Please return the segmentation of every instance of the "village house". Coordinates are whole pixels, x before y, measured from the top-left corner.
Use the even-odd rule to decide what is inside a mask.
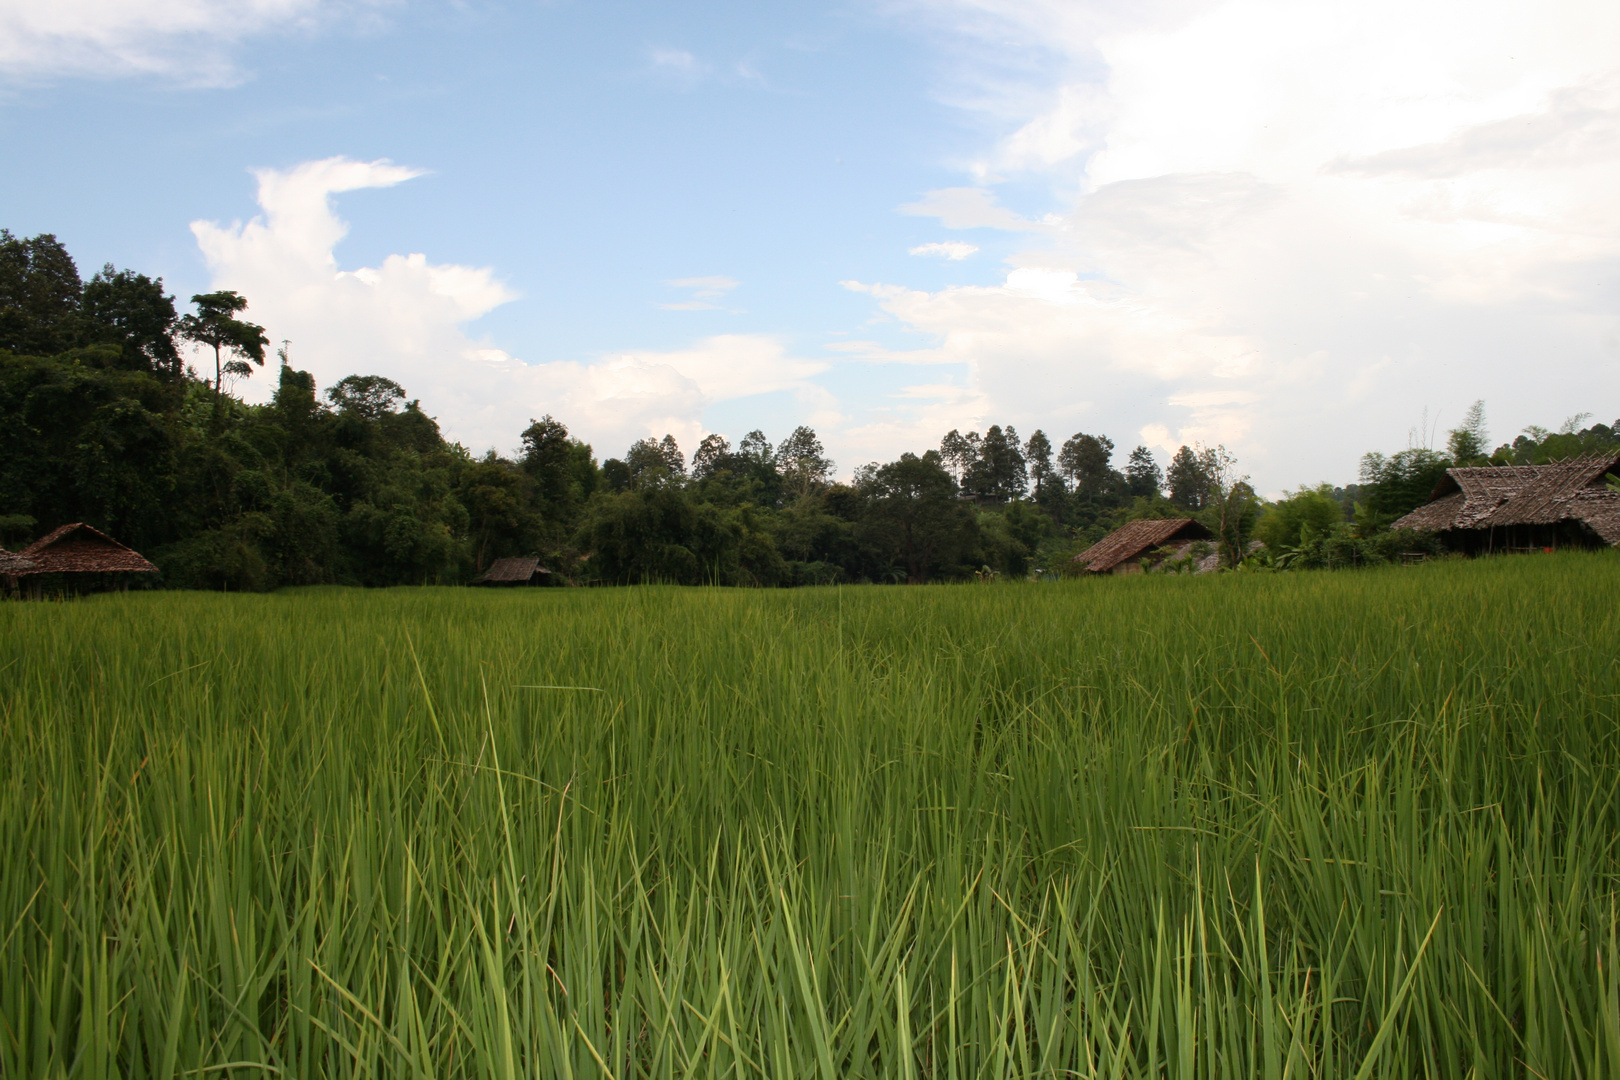
[[[1580,547],[1613,546],[1620,542],[1620,488],[1611,485],[1619,484],[1620,456],[1610,455],[1542,465],[1466,467],[1451,468],[1433,491],[1428,502],[1393,523],[1392,528],[1433,531],[1449,549],[1473,554]]]
[[[125,574],[156,574],[158,568],[136,552],[89,525],[74,522],[54,530],[18,553],[33,566],[13,573],[27,591],[37,593],[56,587],[75,592],[119,587],[125,583]]]
[[[36,565],[33,561],[0,548],[0,595],[13,596],[17,594],[18,588],[17,583],[19,575],[33,569]]]
[[[489,569],[472,584],[486,586],[519,586],[548,584],[550,575],[549,569],[540,566],[538,557],[508,557],[495,560]]]
[[[1144,572],[1143,559],[1155,566],[1166,560],[1185,558],[1195,543],[1213,541],[1214,533],[1192,518],[1174,519],[1148,519],[1133,521],[1115,530],[1074,558],[1074,564],[1090,573],[1130,574]]]

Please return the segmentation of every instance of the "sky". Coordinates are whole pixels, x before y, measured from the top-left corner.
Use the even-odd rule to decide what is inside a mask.
[[[818,3],[436,0],[0,0],[0,225],[17,234],[56,233],[87,276],[106,262],[160,276],[176,296],[232,288],[249,298],[248,315],[324,386],[352,373],[388,375],[469,450],[512,453],[528,420],[550,413],[608,458],[642,436],[672,433],[688,454],[710,430],[736,441],[756,427],[778,442],[800,423],[818,431],[841,473],[998,422],[1060,442],[1082,430],[1168,457],[1180,444],[1224,444],[1263,493],[1354,479],[1363,453],[1435,442],[1482,398],[1494,442],[1589,411],[1606,424],[1620,412],[1620,4],[1601,2],[1214,0],[828,0]],[[266,401],[276,381],[269,367],[236,387],[247,400]]]

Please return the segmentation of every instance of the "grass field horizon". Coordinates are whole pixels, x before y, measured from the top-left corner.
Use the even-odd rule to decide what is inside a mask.
[[[0,1076],[843,1077],[1620,1077],[1620,855],[1620,563],[1612,553],[1567,553],[1349,572],[1146,577],[1046,584],[745,590],[657,587],[582,590],[308,589],[261,595],[137,593],[0,606],[0,719],[8,752],[0,777]]]

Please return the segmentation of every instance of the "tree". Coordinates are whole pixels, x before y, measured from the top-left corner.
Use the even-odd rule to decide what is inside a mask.
[[[691,475],[694,480],[703,480],[722,467],[726,458],[730,456],[731,450],[729,442],[719,433],[710,433],[704,437],[691,460]]]
[[[755,429],[745,435],[738,447],[738,453],[757,462],[774,465],[774,455],[769,441],[761,430]]]
[[[685,476],[685,461],[676,441],[672,435],[666,434],[658,445],[658,449],[671,475],[676,476]]]
[[[1453,463],[1457,465],[1483,464],[1488,454],[1488,437],[1483,400],[1476,400],[1469,408],[1459,426],[1448,433],[1448,450]]]
[[[962,487],[975,496],[1001,502],[1021,497],[1028,488],[1027,468],[1016,431],[1010,426],[1004,430],[993,424],[978,443],[976,459],[965,471]]]
[[[1246,556],[1248,543],[1256,517],[1258,500],[1247,476],[1236,473],[1237,460],[1223,445],[1212,448],[1199,448],[1198,459],[1201,471],[1208,482],[1207,507],[1212,510],[1213,523],[1222,555],[1222,560],[1228,567],[1235,567]]]
[[[599,477],[590,446],[572,437],[565,425],[548,414],[531,424],[522,434],[523,449],[519,467],[533,479],[540,511],[553,528],[552,539],[560,542],[564,535],[560,530],[571,530],[578,518],[584,503],[598,485]],[[614,462],[620,469],[624,468],[624,462]],[[629,476],[622,477],[628,487]]]
[[[1313,539],[1327,535],[1335,525],[1343,522],[1345,517],[1341,504],[1335,497],[1331,485],[1321,484],[1315,488],[1303,487],[1268,507],[1255,530],[1256,535],[1273,553],[1282,554],[1285,550],[1298,547]]]
[[[634,442],[628,450],[624,462],[628,467],[632,480],[639,482],[655,474],[667,475],[668,469],[666,460],[660,451],[656,440],[650,437],[644,437]]]
[[[625,460],[633,479],[639,484],[665,482],[685,475],[685,461],[672,435],[666,435],[661,442],[649,437],[638,440],[628,451]]]
[[[1152,453],[1146,446],[1138,445],[1131,453],[1124,473],[1127,493],[1133,497],[1157,497],[1162,490],[1164,479],[1163,474]]]
[[[1208,505],[1212,490],[1213,479],[1210,475],[1207,467],[1210,463],[1184,444],[1176,452],[1166,473],[1170,502],[1189,510],[1200,510]]]
[[[777,447],[776,460],[787,490],[801,498],[825,487],[830,480],[834,465],[826,456],[823,446],[813,429],[800,425]]]
[[[978,462],[980,438],[977,432],[969,432],[965,437],[957,429],[953,429],[943,437],[939,450],[939,457],[942,465],[958,484],[962,483],[968,472]]]
[[[0,347],[20,354],[46,356],[58,354],[78,345],[81,296],[83,288],[73,259],[53,234],[42,234],[26,239],[15,238],[9,231],[0,228]]]
[[[119,345],[121,353],[119,366],[135,370],[149,370],[168,380],[177,380],[183,372],[183,364],[174,340],[177,320],[173,296],[165,295],[161,278],[155,280],[129,270],[117,270],[109,263],[84,285],[81,305],[87,336],[95,341]]]
[[[1529,465],[1620,452],[1620,419],[1612,425],[1598,423],[1582,427],[1592,414],[1583,412],[1567,418],[1556,433],[1537,425],[1527,426],[1512,444],[1498,447],[1491,457],[1491,463]]]
[[[223,401],[222,376],[247,377],[253,372],[248,362],[262,366],[265,361],[265,348],[269,343],[263,327],[234,318],[248,307],[248,301],[233,290],[193,295],[192,302],[197,308],[196,314],[188,314],[179,321],[179,334],[183,340],[213,349],[216,361],[216,377],[214,381],[216,421]]]
[[[955,565],[976,536],[976,524],[971,510],[956,498],[957,484],[942,465],[936,452],[919,457],[910,453],[863,476],[870,507],[862,523],[862,535],[901,563],[909,583],[922,584],[930,575]]]
[[[1065,489],[1059,472],[1052,462],[1053,449],[1048,437],[1038,428],[1029,438],[1025,445],[1024,456],[1027,464],[1029,480],[1033,486],[1033,496],[1038,503],[1048,503],[1054,496],[1063,494]]]
[[[406,392],[399,384],[385,377],[373,375],[351,375],[340,380],[327,389],[326,396],[338,411],[369,421],[375,421],[386,415],[397,411],[394,403],[405,400]]]
[[[1357,507],[1357,524],[1366,532],[1382,530],[1390,523],[1426,502],[1434,488],[1444,475],[1449,463],[1441,454],[1425,447],[1413,447],[1388,456],[1374,451],[1363,457],[1360,468],[1362,502]]]
[[[1095,436],[1078,432],[1064,443],[1058,457],[1058,467],[1075,492],[1093,499],[1108,493],[1115,483],[1117,475],[1110,465],[1114,446],[1113,441],[1105,436]]]
[[[483,459],[469,464],[461,471],[455,497],[468,512],[475,572],[483,572],[493,559],[508,555],[526,554],[532,547],[537,524],[525,498],[528,482],[523,471],[499,459],[492,449]]]

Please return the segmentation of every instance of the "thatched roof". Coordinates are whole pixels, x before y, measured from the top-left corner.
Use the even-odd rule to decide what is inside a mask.
[[[531,584],[538,576],[549,575],[550,571],[540,566],[538,557],[509,557],[497,559],[486,573],[476,580],[475,584]]]
[[[35,563],[31,560],[0,548],[0,576],[10,576],[19,575],[35,568]]]
[[[136,552],[94,528],[82,523],[74,523],[60,527],[23,550],[20,554],[36,565],[23,574],[132,572],[137,573],[156,573],[157,568]]]
[[[1610,455],[1542,465],[1451,468],[1433,491],[1429,502],[1393,523],[1394,528],[1443,531],[1526,525],[1549,525],[1568,520],[1583,522],[1610,545],[1620,544],[1620,492],[1608,487],[1603,477],[1620,467],[1620,456]]]
[[[1213,538],[1208,529],[1194,519],[1183,518],[1179,519],[1146,519],[1130,522],[1114,531],[1075,557],[1074,562],[1091,572],[1105,573],[1122,563],[1139,557],[1147,552],[1176,540],[1188,541]]]

